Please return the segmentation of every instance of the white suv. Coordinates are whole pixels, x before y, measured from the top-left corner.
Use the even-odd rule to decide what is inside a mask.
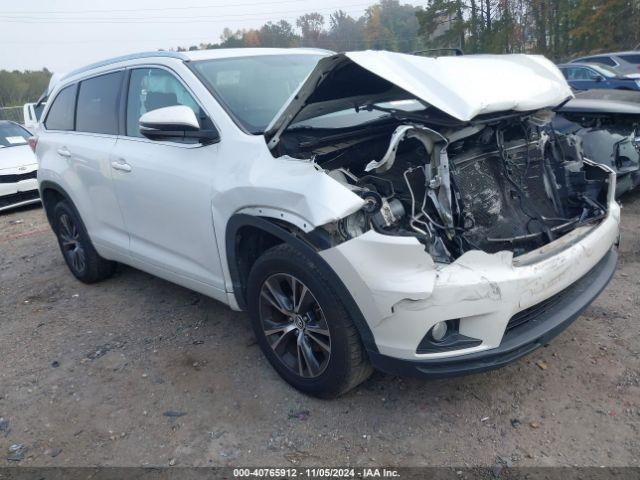
[[[373,50],[340,54],[317,50],[244,49],[139,54],[110,60],[70,73],[58,82],[50,97],[34,144],[39,161],[38,181],[46,212],[71,272],[83,282],[96,282],[112,275],[117,261],[131,265],[249,312],[257,339],[268,360],[285,380],[306,393],[328,397],[339,395],[366,379],[374,367],[395,374],[436,377],[483,371],[503,365],[544,344],[574,320],[607,284],[616,266],[619,208],[614,200],[615,173],[582,155],[578,138],[551,130],[552,109],[573,96],[561,73],[545,58],[520,55],[428,58]]]

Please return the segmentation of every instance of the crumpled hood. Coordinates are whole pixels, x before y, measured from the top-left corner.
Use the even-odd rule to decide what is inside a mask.
[[[277,143],[279,135],[291,123],[352,107],[356,104],[376,103],[405,98],[415,98],[463,122],[469,121],[479,115],[505,111],[528,111],[557,106],[574,95],[562,74],[552,62],[542,56],[517,54],[509,55],[475,55],[433,58],[385,51],[361,51],[344,53],[323,58],[296,93],[274,118],[264,134],[272,147]]]
[[[28,145],[20,145],[16,146],[0,148],[0,174],[28,173],[30,171],[34,169],[37,164],[37,159],[31,149]],[[28,167],[22,172],[17,170],[21,167]]]

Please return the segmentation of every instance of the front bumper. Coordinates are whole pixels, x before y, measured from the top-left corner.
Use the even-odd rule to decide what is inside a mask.
[[[572,285],[557,295],[558,299],[547,308],[542,308],[526,322],[505,334],[500,345],[493,349],[446,359],[429,359],[416,361],[400,359],[373,352],[368,353],[374,367],[389,374],[415,377],[440,378],[481,372],[501,367],[521,357],[546,344],[571,324],[580,314],[604,289],[614,274],[618,256],[616,248],[612,248],[599,263],[584,276]]]
[[[4,175],[0,174],[0,211],[6,210],[25,205],[38,202],[39,198],[38,186],[34,171],[30,175],[25,173],[24,177],[33,175],[31,178],[19,179],[20,175]]]
[[[508,251],[491,254],[480,251],[469,251],[450,265],[435,264],[416,240],[410,237],[393,237],[370,232],[319,253],[342,280],[360,309],[375,341],[373,348],[367,345],[372,361],[380,370],[397,371],[402,364],[415,373],[448,375],[497,367],[531,351],[566,327],[597,295],[611,277],[616,261],[615,246],[619,233],[620,207],[610,197],[608,214],[598,225],[578,228],[544,247],[516,258]],[[452,320],[457,322],[459,334],[479,341],[444,351],[425,351],[419,348],[420,343],[435,322]],[[546,310],[526,327],[512,328],[510,321],[516,316],[528,315],[544,304]],[[554,298],[553,314],[547,302]],[[469,361],[472,366],[460,367]]]

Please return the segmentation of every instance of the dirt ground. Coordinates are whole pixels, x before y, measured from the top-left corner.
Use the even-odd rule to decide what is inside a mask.
[[[113,279],[91,287],[77,282],[67,270],[41,208],[23,209],[0,217],[0,465],[44,466],[235,465],[269,466],[306,465],[473,466],[640,465],[640,287],[640,192],[623,197],[623,226],[620,264],[613,281],[583,316],[548,346],[496,372],[431,382],[375,374],[368,382],[336,401],[321,401],[301,395],[278,378],[253,341],[247,317],[203,296],[124,266]],[[25,445],[22,451],[8,452],[15,443]]]

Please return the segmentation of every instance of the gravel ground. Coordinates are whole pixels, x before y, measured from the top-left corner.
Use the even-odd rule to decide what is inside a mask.
[[[45,466],[234,465],[273,466],[302,465],[477,466],[640,465],[640,337],[637,332],[640,309],[640,196],[640,192],[623,197],[623,233],[619,268],[610,285],[578,321],[546,347],[500,370],[484,374],[439,381],[404,379],[376,373],[368,382],[336,401],[322,401],[303,396],[281,381],[262,356],[253,339],[247,317],[205,297],[133,269],[121,267],[114,278],[92,287],[79,283],[69,274],[41,209],[22,209],[0,217],[0,465]],[[19,452],[8,452],[15,443],[25,445]]]

